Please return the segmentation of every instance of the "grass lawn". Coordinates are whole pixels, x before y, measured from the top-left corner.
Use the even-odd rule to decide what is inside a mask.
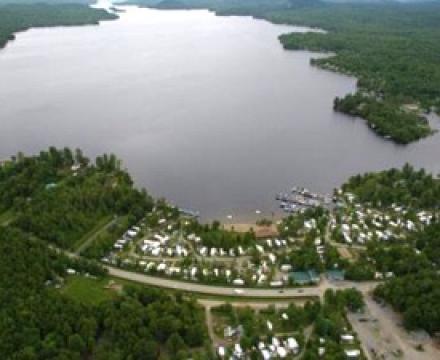
[[[97,305],[101,302],[114,298],[118,295],[118,291],[114,289],[107,289],[106,287],[111,279],[107,278],[97,279],[80,276],[68,276],[65,285],[60,291],[67,296],[85,304]],[[119,281],[115,281],[116,286],[120,285]]]

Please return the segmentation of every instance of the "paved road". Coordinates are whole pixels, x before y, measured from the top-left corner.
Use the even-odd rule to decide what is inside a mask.
[[[321,297],[327,288],[344,289],[354,287],[364,293],[370,291],[378,283],[356,283],[350,282],[330,283],[325,279],[318,286],[312,287],[294,288],[272,289],[246,288],[240,288],[240,293],[235,292],[237,288],[218,286],[214,286],[168,279],[131,272],[108,266],[109,275],[123,279],[133,281],[144,284],[159,287],[197,293],[220,296],[231,296],[251,298],[273,298],[282,299],[300,297]]]
[[[206,285],[156,277],[132,272],[109,266],[106,266],[110,275],[119,278],[151,286],[217,296],[236,296],[256,307],[258,299],[274,299],[270,302],[266,301],[266,306],[275,301],[281,306],[283,301],[294,298],[303,299],[307,297],[322,297],[327,289],[341,290],[351,288],[355,288],[363,293],[366,303],[366,314],[379,321],[373,335],[370,330],[365,328],[358,318],[351,317],[350,320],[359,336],[368,359],[375,358],[368,349],[373,348],[379,349],[383,346],[379,343],[384,340],[389,350],[402,349],[403,353],[402,359],[412,360],[417,359],[435,360],[439,359],[439,350],[434,347],[432,339],[417,342],[409,338],[409,334],[399,325],[395,318],[396,314],[390,310],[386,311],[373,301],[370,294],[373,289],[377,286],[378,282],[362,282],[362,283],[346,281],[331,282],[324,278],[319,285],[312,287],[274,289],[240,288],[240,293],[235,292],[236,288]],[[421,352],[415,350],[416,343],[423,343],[425,351]],[[79,255],[53,248],[72,257],[79,257]],[[393,359],[392,352],[389,351],[385,359]],[[205,306],[208,310],[212,305],[206,302]]]

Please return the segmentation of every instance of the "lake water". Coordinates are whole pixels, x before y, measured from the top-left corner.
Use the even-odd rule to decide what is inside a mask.
[[[329,192],[352,174],[398,166],[408,162],[435,172],[440,171],[440,134],[409,146],[397,146],[378,137],[362,122],[332,111],[334,96],[341,96],[356,89],[354,79],[314,68],[309,65],[310,58],[318,55],[305,52],[284,51],[277,38],[281,33],[306,30],[243,17],[218,17],[207,11],[163,11],[126,7],[119,20],[85,27],[35,29],[22,33],[0,53],[0,158],[5,158],[19,151],[34,153],[51,145],[79,147],[92,156],[106,152],[114,152],[121,158],[139,186],[145,186],[154,196],[164,196],[180,206],[200,210],[203,217],[224,220],[227,214],[233,214],[236,222],[251,217],[257,208],[267,215],[275,208],[274,194],[295,185],[307,187],[314,191]],[[440,121],[432,119],[437,127]]]

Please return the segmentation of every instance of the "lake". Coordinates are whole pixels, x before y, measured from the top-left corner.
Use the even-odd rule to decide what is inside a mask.
[[[260,209],[268,217],[276,207],[274,195],[295,185],[307,187],[313,191],[330,192],[349,176],[361,172],[402,166],[406,162],[436,172],[440,172],[440,134],[408,146],[399,146],[378,137],[361,121],[333,112],[333,98],[354,91],[355,79],[310,67],[310,58],[322,55],[284,50],[276,37],[283,33],[308,29],[273,24],[247,17],[218,17],[207,11],[166,11],[124,7],[119,20],[85,27],[34,29],[18,34],[17,39],[0,52],[0,159],[19,152],[34,153],[51,145],[79,147],[91,156],[112,151],[121,158],[139,186],[145,187],[155,196],[163,196],[180,206],[201,211],[203,218],[224,220],[227,214],[234,215],[233,221],[244,221],[255,216],[255,210]],[[440,119],[432,118],[433,125],[438,127]]]

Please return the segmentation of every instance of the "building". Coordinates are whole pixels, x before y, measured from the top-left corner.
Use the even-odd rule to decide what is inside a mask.
[[[318,283],[320,280],[319,274],[314,270],[312,269],[313,270],[303,271],[298,271],[290,272],[289,274],[289,278],[294,281],[294,283],[301,285],[304,285],[312,283]]]

